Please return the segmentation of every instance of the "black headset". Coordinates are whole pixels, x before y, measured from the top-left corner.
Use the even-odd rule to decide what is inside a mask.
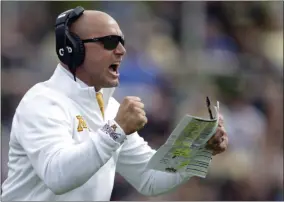
[[[70,32],[69,29],[72,23],[73,23],[82,15],[84,11],[83,7],[78,6],[74,9],[71,9],[66,11],[62,13],[57,17],[55,25],[56,43],[56,52],[60,61],[68,66],[70,70],[74,76],[75,81],[76,79],[75,75],[77,67],[81,65],[83,63],[85,56],[85,48],[83,43],[79,36],[74,33]]]

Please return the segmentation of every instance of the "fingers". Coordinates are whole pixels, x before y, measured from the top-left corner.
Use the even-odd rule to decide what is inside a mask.
[[[134,109],[134,112],[138,113],[136,114],[141,114],[142,116],[146,116],[146,114],[145,110],[142,109],[138,107],[134,107],[133,111]]]
[[[212,155],[214,156],[221,153],[225,151],[225,147],[224,149],[220,149],[216,150],[218,149],[213,150],[213,154]]]
[[[147,117],[142,115],[143,114],[138,114],[139,119],[142,126],[144,126],[148,121]]]
[[[132,96],[128,96],[124,98],[124,101],[126,105],[130,108],[134,109],[136,107],[143,109],[144,109],[144,104],[142,103],[140,98],[138,97]]]
[[[146,113],[144,109],[145,105],[144,105],[139,97],[133,96],[128,96],[123,100],[126,102],[127,106],[133,114],[133,115],[135,118],[133,119],[137,119],[137,124],[139,129],[143,127],[144,127],[145,123],[146,124],[148,120],[147,121]]]
[[[141,102],[135,101],[137,102],[133,103],[133,107],[136,108],[144,109],[145,105]]]
[[[218,127],[216,131],[215,135],[212,136],[208,142],[208,144],[213,144],[211,145],[220,144],[222,142],[222,138],[225,132],[223,128],[224,127]]]
[[[213,155],[215,155],[219,154],[223,152],[227,149],[228,145],[228,140],[227,136],[225,136],[223,142],[218,145],[216,145],[218,146],[212,149],[213,151]]]
[[[141,99],[139,97],[135,96],[126,96],[124,99],[124,100],[131,101],[131,100],[136,101],[141,101]]]
[[[136,114],[142,114],[144,117],[146,114],[144,108],[144,104],[141,102],[135,101],[131,101],[133,102],[130,102],[128,106],[130,110]]]
[[[215,134],[210,139],[207,143],[206,148],[213,151],[213,155],[215,155],[223,152],[227,149],[228,145],[228,137],[224,127],[224,118],[222,114],[221,114],[219,110],[219,106],[216,108],[218,108],[219,118],[218,123],[218,127]],[[220,104],[218,103],[217,103],[218,105]]]
[[[142,129],[145,125],[146,123],[147,125],[148,120],[146,116],[141,114],[140,112],[138,115],[139,124],[138,125],[137,131],[138,130]]]
[[[144,109],[144,105],[139,97],[133,96],[128,96],[126,97],[125,97],[118,110],[115,120],[120,126],[124,131],[126,135],[132,134],[134,132],[144,127],[144,126],[148,121],[145,110]]]
[[[226,133],[223,137],[223,141],[220,143],[219,147],[222,149],[226,149],[228,146],[228,137]]]
[[[226,132],[225,131],[224,127],[218,127],[218,128],[215,135],[209,140],[206,146],[206,148],[213,151],[213,155],[215,155],[223,152],[227,149],[228,145],[228,137]]]
[[[219,117],[218,126],[220,127],[224,126],[224,119],[223,115],[219,113]]]

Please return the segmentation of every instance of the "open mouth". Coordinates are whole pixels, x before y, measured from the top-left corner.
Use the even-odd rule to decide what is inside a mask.
[[[116,73],[117,75],[118,71],[119,64],[111,64],[109,67],[111,71]]]

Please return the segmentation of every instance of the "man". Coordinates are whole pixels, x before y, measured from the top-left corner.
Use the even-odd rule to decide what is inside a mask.
[[[68,10],[57,17],[56,38],[57,53],[61,62],[50,79],[31,88],[22,99],[15,113],[12,125],[8,166],[9,170],[8,177],[3,186],[2,200],[40,200],[55,201],[76,200],[101,201],[110,200],[111,192],[113,187],[115,172],[119,173],[142,194],[149,195],[157,195],[168,191],[189,180],[191,176],[184,174],[173,174],[145,169],[147,163],[155,152],[147,144],[136,132],[148,122],[140,98],[131,96],[125,98],[120,105],[112,96],[114,89],[119,83],[119,65],[126,52],[122,33],[116,21],[105,13],[98,11],[85,11],[80,6],[74,10]],[[221,123],[216,133],[208,145],[216,154],[224,151],[227,146],[227,136]],[[66,26],[70,26],[70,30]]]

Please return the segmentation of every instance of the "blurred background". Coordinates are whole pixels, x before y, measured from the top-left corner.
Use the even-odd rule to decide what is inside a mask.
[[[115,92],[114,97],[120,101],[126,95],[140,96],[145,103],[149,122],[140,134],[156,150],[162,145],[179,120],[187,113],[197,116],[207,117],[205,97],[209,96],[214,104],[218,100],[225,119],[225,124],[229,137],[229,147],[227,152],[214,157],[206,179],[193,178],[174,192],[156,197],[146,197],[141,195],[120,176],[116,176],[111,200],[188,200],[283,200],[283,1],[241,2],[131,2],[75,2],[31,2],[1,1],[1,140],[1,183],[5,180],[7,173],[9,134],[13,115],[20,100],[27,90],[36,83],[48,79],[55,69],[58,61],[55,51],[54,24],[56,16],[63,11],[80,5],[88,9],[97,9],[107,12],[118,21],[125,36],[127,53],[121,67],[121,84]]]

